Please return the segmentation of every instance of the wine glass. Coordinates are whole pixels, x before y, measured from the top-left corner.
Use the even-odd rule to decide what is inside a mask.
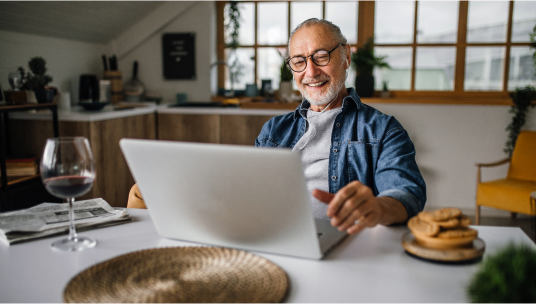
[[[41,178],[46,189],[49,193],[57,197],[67,199],[69,206],[69,234],[68,238],[57,241],[52,244],[52,248],[62,251],[78,251],[94,247],[97,241],[93,238],[77,236],[74,221],[75,216],[73,208],[74,198],[85,194],[90,190],[94,181],[96,174],[94,162],[91,150],[87,139],[83,137],[48,138],[41,159],[40,170]]]

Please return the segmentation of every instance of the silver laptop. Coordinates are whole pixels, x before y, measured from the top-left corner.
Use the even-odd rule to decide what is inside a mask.
[[[138,185],[158,233],[163,237],[212,245],[315,259],[322,259],[328,251],[342,241],[346,234],[331,226],[328,220],[314,220],[299,153],[284,149],[273,149],[228,145],[176,142],[153,140],[121,139],[120,145],[132,174]]]

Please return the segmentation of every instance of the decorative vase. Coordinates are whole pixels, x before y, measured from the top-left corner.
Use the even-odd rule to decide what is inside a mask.
[[[374,76],[370,75],[357,75],[355,81],[355,90],[359,97],[373,97],[374,93]]]
[[[53,102],[53,100],[56,94],[56,90],[54,89],[49,89],[51,88],[47,89],[38,89],[34,90],[35,96],[37,100],[38,103],[49,103]]]

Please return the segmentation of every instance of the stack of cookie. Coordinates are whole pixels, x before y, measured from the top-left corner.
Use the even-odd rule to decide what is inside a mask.
[[[425,247],[441,249],[455,248],[469,245],[477,238],[478,234],[476,230],[468,227],[472,222],[467,216],[463,215],[460,209],[456,208],[444,208],[431,212],[423,211],[408,221],[408,227],[418,242]]]

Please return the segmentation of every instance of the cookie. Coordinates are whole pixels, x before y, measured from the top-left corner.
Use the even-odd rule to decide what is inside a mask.
[[[462,214],[459,218],[460,223],[459,226],[462,227],[467,227],[472,224],[471,219],[465,215]]]
[[[445,228],[446,229],[451,228],[455,228],[459,226],[460,224],[460,220],[457,218],[453,218],[445,221],[440,221],[436,222],[441,228]]]
[[[422,235],[431,237],[436,235],[440,232],[440,227],[436,223],[432,222],[425,221],[420,218],[417,216],[415,216],[408,221],[408,227],[412,232],[415,235]]]
[[[474,241],[475,237],[452,238],[452,239],[434,237],[430,237],[422,235],[414,235],[416,241],[423,246],[427,248],[431,248],[435,249],[446,250],[465,246],[469,246]]]
[[[446,221],[453,218],[456,218],[462,215],[461,209],[457,208],[441,208],[443,209],[436,210],[432,212],[428,212],[424,211],[418,214],[418,216],[422,219],[430,222],[433,221]]]
[[[462,228],[456,228],[443,231],[442,231],[437,234],[437,238],[444,239],[448,239],[467,238],[476,238],[478,234],[478,233],[475,229],[469,228],[464,228],[466,227]]]

